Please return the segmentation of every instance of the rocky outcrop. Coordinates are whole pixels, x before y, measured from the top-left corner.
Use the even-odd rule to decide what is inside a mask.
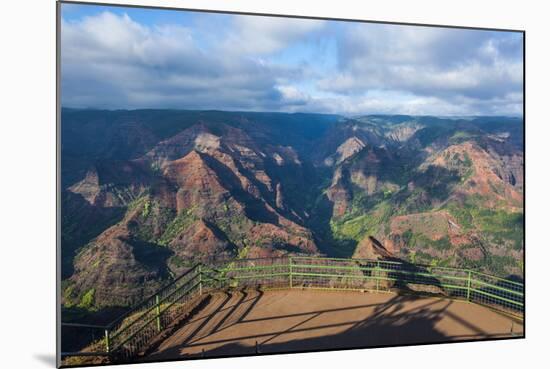
[[[394,257],[393,253],[386,249],[382,243],[372,236],[367,236],[358,244],[353,255],[353,258],[365,259],[374,260],[385,259],[389,259]]]
[[[78,306],[84,308],[111,306],[128,306],[150,295],[167,281],[168,276],[166,268],[167,250],[143,242],[134,238],[126,227],[122,225],[117,225],[110,228],[94,240],[76,256],[74,264],[75,272],[68,282],[64,292],[63,303],[67,306]]]
[[[405,123],[397,125],[393,127],[386,133],[386,137],[396,142],[401,143],[408,141],[419,129],[423,128],[423,126],[417,123]]]
[[[349,206],[349,202],[350,202],[352,198],[352,194],[350,193],[347,176],[348,174],[346,170],[339,167],[334,173],[331,185],[327,191],[327,197],[333,204],[333,211],[332,213],[334,217],[342,217],[346,212]]]
[[[453,196],[466,196],[477,195],[482,198],[486,206],[492,208],[503,207],[509,210],[515,210],[522,207],[523,201],[522,185],[523,181],[523,158],[517,155],[507,156],[500,156],[494,151],[486,151],[474,142],[469,141],[456,145],[452,145],[445,149],[430,156],[421,168],[426,168],[429,164],[455,171],[460,177],[460,181],[453,191]]]
[[[335,165],[339,164],[352,156],[363,149],[366,145],[358,138],[354,136],[348,139],[338,147],[334,156],[324,161],[330,160],[331,165],[335,164]]]
[[[91,168],[90,168],[83,179],[69,187],[68,191],[80,195],[92,205],[103,207],[116,207],[125,206],[135,199],[139,197],[145,190],[151,186],[154,179],[147,165],[139,161],[99,161]]]

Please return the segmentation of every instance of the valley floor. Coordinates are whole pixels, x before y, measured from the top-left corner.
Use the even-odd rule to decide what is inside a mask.
[[[247,291],[228,293],[218,293],[212,296],[210,303],[181,328],[158,346],[155,351],[142,360],[149,361],[235,355],[248,355],[257,353],[282,353],[287,352],[426,343],[523,336],[523,323],[474,304],[441,298],[422,298],[391,293],[383,294],[352,292],[330,292],[291,290],[281,291]]]

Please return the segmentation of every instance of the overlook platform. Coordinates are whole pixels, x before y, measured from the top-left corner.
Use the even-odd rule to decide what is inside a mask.
[[[523,337],[524,297],[524,282],[465,269],[418,265],[401,261],[293,256],[274,258],[227,260],[208,264],[198,263],[151,296],[137,304],[107,326],[89,326],[81,324],[62,323],[66,328],[101,330],[105,336],[77,352],[62,352],[60,356],[68,358],[66,366],[109,362],[114,363],[307,351],[506,338]]]
[[[217,292],[210,295],[208,304],[141,360],[145,361],[241,355],[366,347],[472,340],[523,336],[523,322],[517,319],[476,304],[440,297],[424,297],[393,293],[361,293],[345,291],[285,290],[262,291],[251,289],[229,292]]]

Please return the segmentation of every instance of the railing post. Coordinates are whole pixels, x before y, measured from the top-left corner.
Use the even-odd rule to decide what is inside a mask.
[[[292,266],[292,257],[289,256],[289,288],[292,288],[293,286]]]
[[[110,334],[108,329],[107,328],[104,330],[105,338],[105,342],[106,352],[109,353],[110,353]]]
[[[162,326],[161,328],[160,311],[160,302],[159,295],[155,295],[156,311],[156,318],[157,328],[160,333]]]
[[[379,267],[379,262],[377,259],[375,271],[376,277],[376,290],[378,293],[379,289],[380,278]]]
[[[199,295],[202,295],[202,265],[200,264],[198,265],[199,281]]]
[[[466,298],[468,302],[470,302],[471,286],[471,270],[468,270],[467,290],[467,296]]]

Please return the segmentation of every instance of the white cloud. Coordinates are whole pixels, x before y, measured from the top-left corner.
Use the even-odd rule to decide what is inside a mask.
[[[293,105],[298,105],[302,106],[308,103],[312,99],[307,93],[300,91],[297,87],[290,85],[280,85],[275,88],[281,93],[283,100],[286,104]]]
[[[340,44],[339,53],[339,71],[320,80],[317,86],[322,90],[342,95],[355,96],[363,94],[371,90],[399,91],[424,98],[430,104],[418,103],[417,98],[408,102],[410,106],[426,106],[426,110],[433,103],[438,103],[442,111],[454,111],[448,104],[455,103],[462,98],[462,104],[469,100],[472,108],[472,113],[487,103],[499,101],[503,102],[501,114],[511,114],[506,97],[522,92],[523,76],[523,65],[521,49],[522,38],[516,34],[482,31],[403,26],[373,25],[360,24],[348,30]],[[459,110],[467,110],[468,106],[462,105]]]
[[[292,72],[287,69],[261,64],[243,56],[239,58],[224,58],[222,54],[211,50],[205,51],[200,48],[190,29],[178,26],[147,27],[135,22],[128,16],[105,12],[96,16],[85,17],[81,22],[62,22],[62,82],[63,104],[67,106],[85,107],[128,108],[152,107],[262,109],[263,105],[269,105],[281,97],[275,86],[275,76]]]
[[[227,49],[243,53],[256,55],[259,54],[268,54],[276,52],[286,47],[292,42],[297,41],[309,36],[314,32],[322,29],[326,22],[321,20],[312,20],[285,18],[277,17],[243,16],[234,18],[233,27],[226,42]]]
[[[333,23],[326,21],[247,16],[224,16],[224,23],[205,14],[199,21],[186,26],[170,24],[144,25],[125,14],[103,13],[73,21],[62,21],[62,105],[77,107],[130,108],[158,107],[202,109],[325,112],[349,114],[389,113],[444,115],[521,114],[523,102],[522,89],[523,80],[522,43],[521,35],[508,33],[359,23]],[[333,45],[334,50],[318,48],[323,43]],[[327,50],[335,60],[327,60]]]

